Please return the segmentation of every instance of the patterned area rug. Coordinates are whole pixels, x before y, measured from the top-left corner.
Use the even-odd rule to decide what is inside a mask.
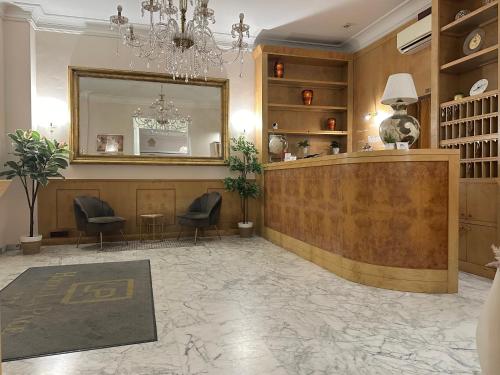
[[[2,356],[4,361],[9,361],[34,357],[155,341],[157,337],[149,259],[140,261],[117,262],[29,268],[0,292],[2,340]]]

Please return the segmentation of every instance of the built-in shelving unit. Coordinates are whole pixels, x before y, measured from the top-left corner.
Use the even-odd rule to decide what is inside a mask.
[[[492,1],[486,4],[481,0],[433,0],[433,35],[432,58],[433,69],[432,100],[432,116],[436,131],[434,145],[443,148],[458,150],[460,155],[460,228],[460,266],[462,270],[484,276],[493,277],[494,271],[484,266],[493,259],[490,245],[500,243],[500,210],[499,165],[500,161],[499,144],[499,100],[498,81],[499,69],[498,65],[499,51],[498,43],[499,25],[498,21],[499,11],[498,1]],[[484,31],[484,44],[480,50],[469,55],[464,55],[463,46],[468,34],[478,28]],[[481,78],[489,81],[487,91],[479,95],[469,96],[472,85]],[[462,18],[455,19],[456,14],[465,8],[471,12]],[[464,93],[464,98],[454,100],[455,94]]]
[[[272,161],[268,152],[269,136],[280,135],[286,138],[288,145],[288,152],[300,156],[297,142],[307,139],[311,145],[310,153],[326,155],[331,153],[330,143],[335,140],[340,144],[341,152],[351,152],[352,116],[352,55],[335,52],[273,46],[258,46],[254,53],[256,64],[256,77],[257,111],[262,119],[262,128],[258,131],[257,142],[264,162],[280,161],[283,156],[275,156]],[[314,90],[313,105],[304,105],[302,98],[302,90]],[[274,66],[278,61],[284,64],[284,76],[279,78],[274,75]],[[328,118],[336,118],[336,126],[334,130],[327,129]],[[273,130],[273,123],[278,123],[279,129]]]
[[[445,35],[455,36],[459,36],[475,28],[483,26],[495,20],[498,14],[498,1],[492,1],[492,2],[481,7],[463,17],[453,21],[441,27],[441,33]]]
[[[457,74],[467,72],[471,70],[476,69],[484,65],[495,63],[498,59],[498,44],[497,44],[467,56],[458,59],[445,64],[441,66],[441,71],[444,73],[448,73]]]

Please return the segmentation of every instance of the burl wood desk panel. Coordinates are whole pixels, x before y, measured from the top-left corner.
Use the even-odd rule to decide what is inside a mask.
[[[351,280],[385,288],[425,292],[455,292],[458,274],[457,252],[458,224],[458,156],[454,151],[432,150],[388,151],[349,154],[292,162],[266,165],[264,183],[264,235],[271,240]]]

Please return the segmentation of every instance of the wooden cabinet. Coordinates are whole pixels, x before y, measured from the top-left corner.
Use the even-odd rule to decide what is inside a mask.
[[[498,214],[500,211],[498,207],[499,200],[498,195],[500,191],[498,180],[474,180],[474,181],[463,179],[460,184],[460,223],[459,254],[460,266],[461,270],[486,277],[493,278],[495,273],[493,269],[485,267],[486,264],[492,262],[494,259],[491,247],[492,244],[499,245],[500,243]]]

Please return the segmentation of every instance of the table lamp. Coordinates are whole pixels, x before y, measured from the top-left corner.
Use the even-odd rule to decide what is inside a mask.
[[[407,105],[418,102],[418,97],[412,75],[407,73],[400,73],[389,76],[387,83],[381,102],[382,104],[389,105],[393,108],[394,112],[392,116],[386,119],[380,124],[379,131],[379,135],[384,143],[408,142],[409,146],[413,145],[418,140],[420,133],[420,126],[418,120],[407,114]]]

